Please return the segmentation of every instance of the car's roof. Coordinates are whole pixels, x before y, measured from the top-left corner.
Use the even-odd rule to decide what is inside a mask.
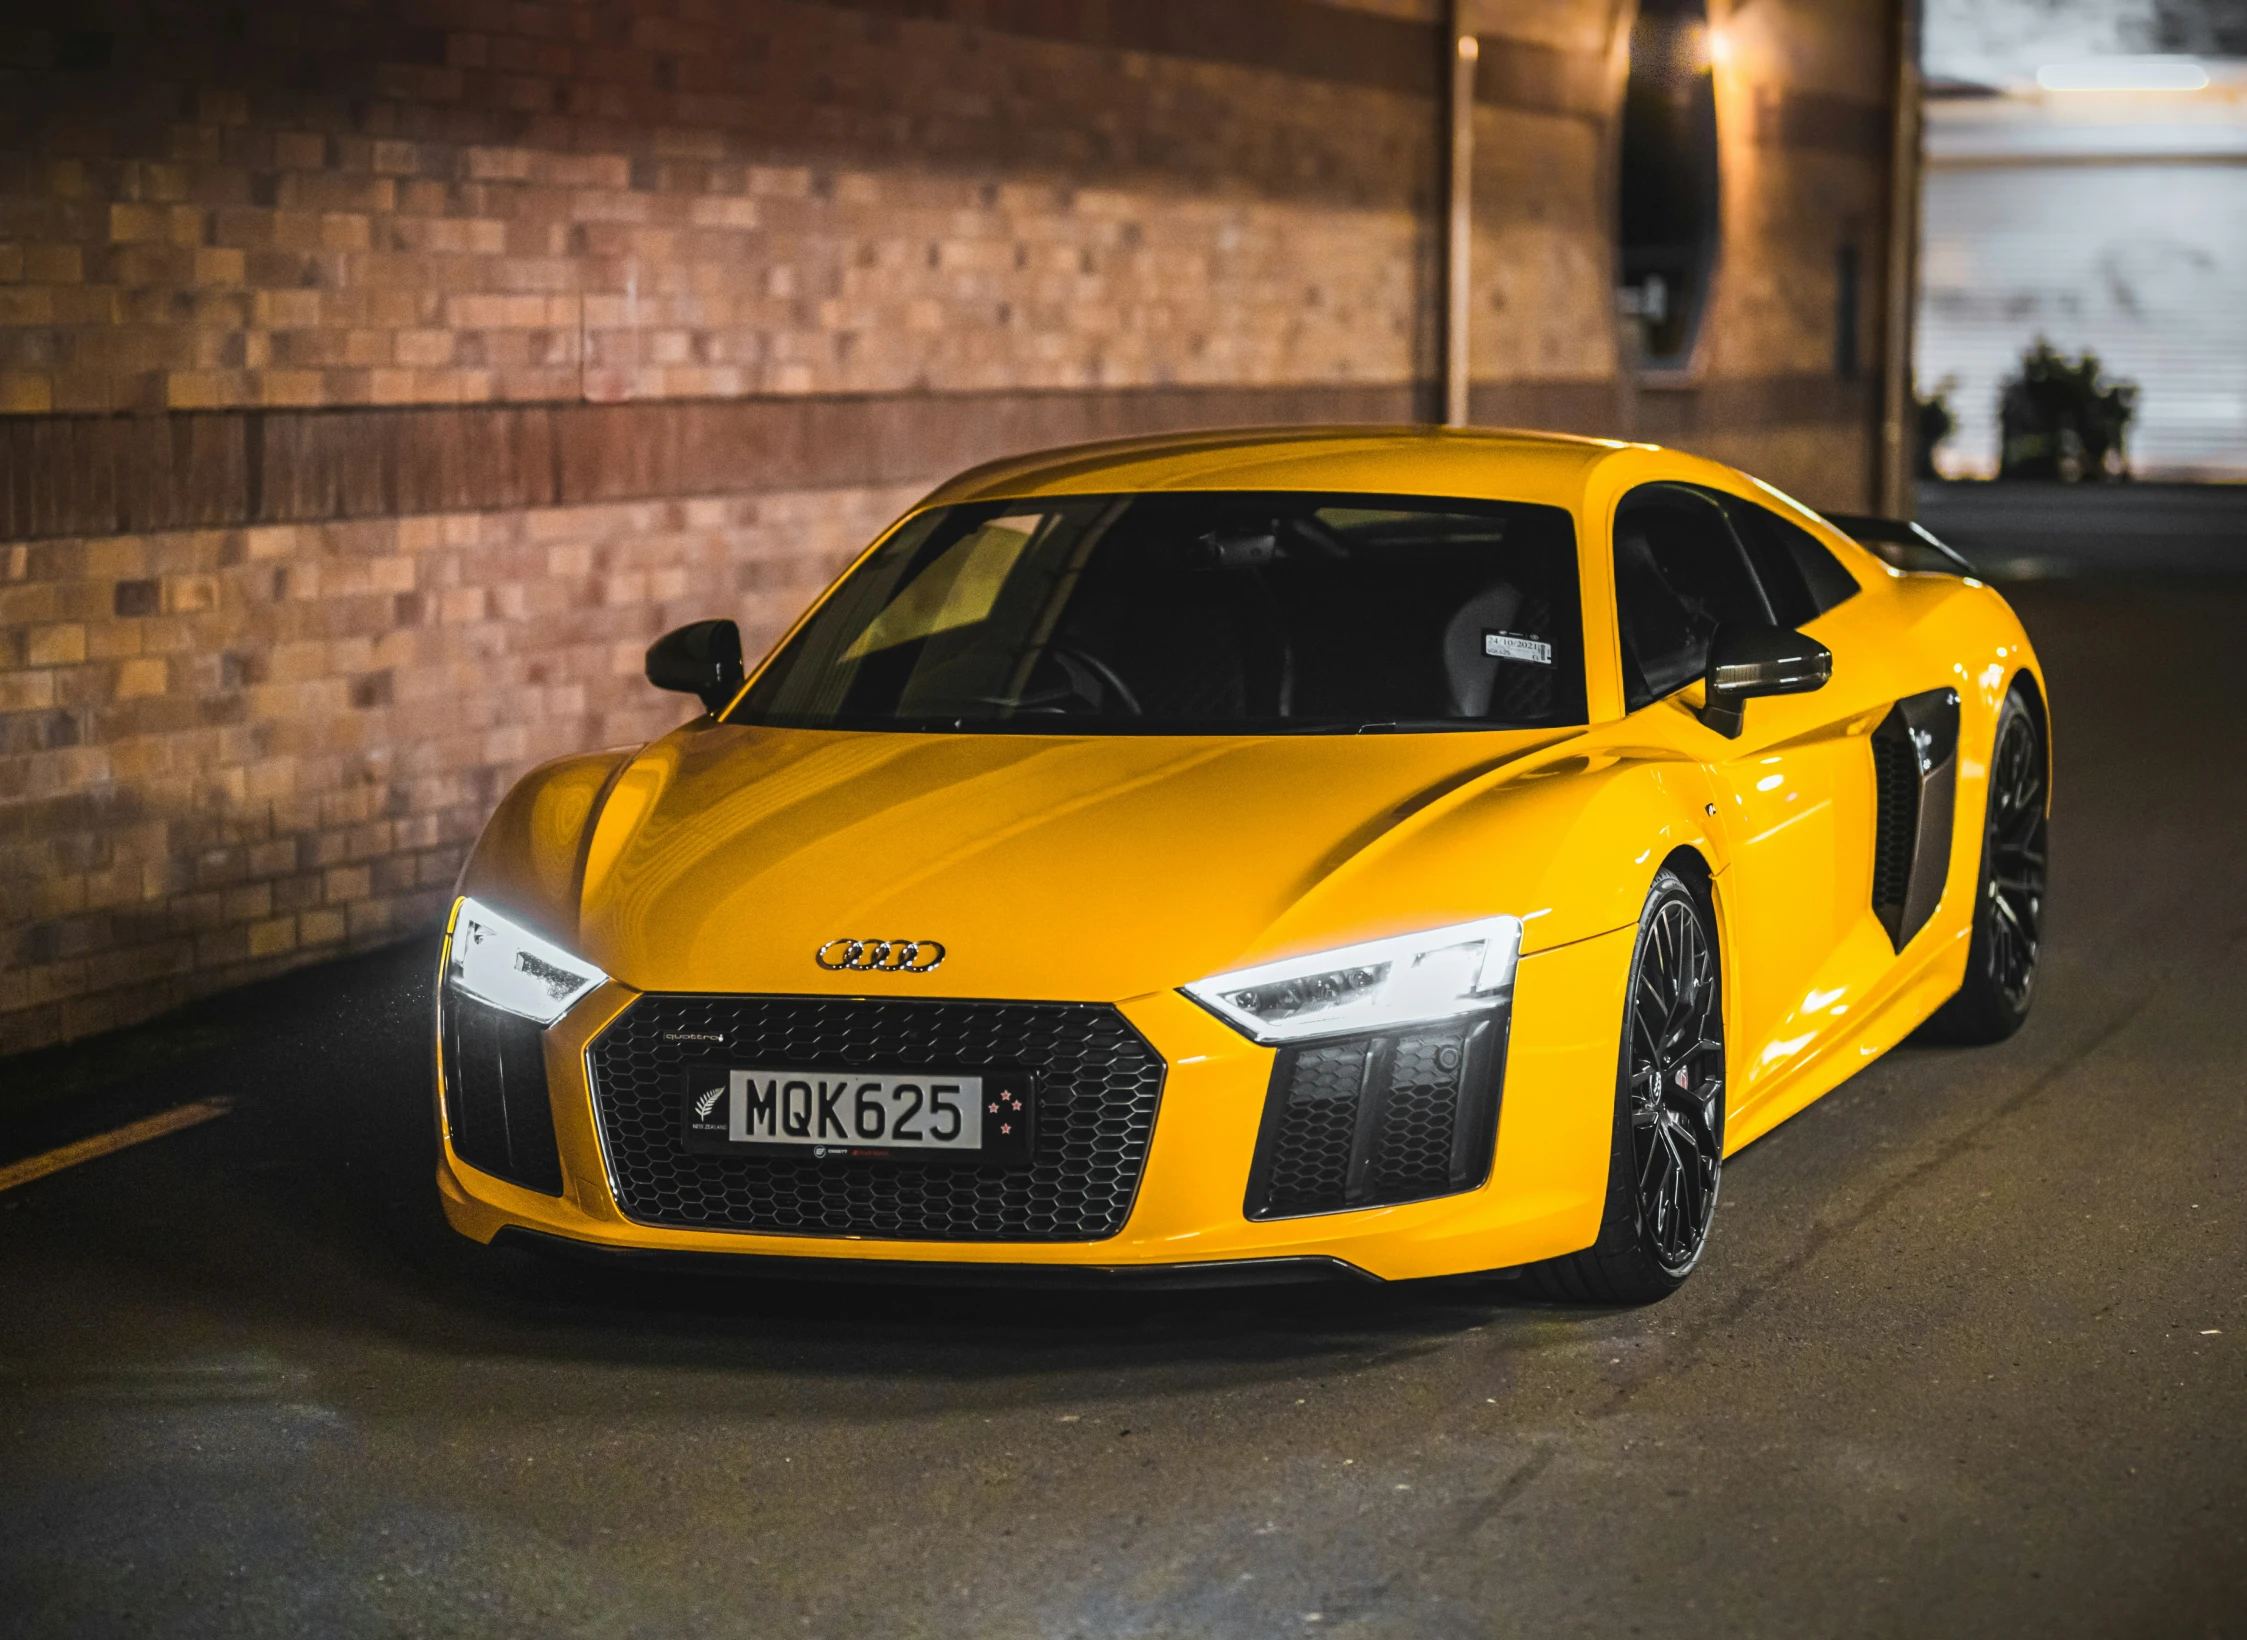
[[[1524,431],[1385,426],[1248,427],[1118,439],[1010,457],[969,470],[934,491],[927,504],[947,504],[1043,495],[1170,490],[1325,490],[1506,499],[1566,506],[1577,500],[1591,466],[1626,446],[1620,441]]]

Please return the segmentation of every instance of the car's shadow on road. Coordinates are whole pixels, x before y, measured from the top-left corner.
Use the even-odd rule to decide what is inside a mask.
[[[1527,1304],[1506,1281],[1464,1280],[1377,1286],[1355,1283],[1191,1291],[1081,1291],[844,1283],[619,1267],[474,1246],[443,1223],[434,1189],[427,1028],[432,947],[419,940],[272,983],[231,1000],[222,1047],[162,1068],[164,1099],[235,1098],[232,1117],[54,1182],[53,1189],[121,1197],[94,1214],[65,1213],[73,1238],[52,1257],[103,1266],[97,1279],[161,1304],[191,1294],[201,1308],[286,1332],[320,1355],[380,1343],[462,1359],[805,1375],[833,1372],[957,1380],[1235,1367],[1245,1376],[1291,1375],[1347,1363],[1352,1370],[1436,1348],[1476,1327],[1548,1339],[1600,1316]],[[152,1095],[127,1080],[116,1095],[145,1106]]]

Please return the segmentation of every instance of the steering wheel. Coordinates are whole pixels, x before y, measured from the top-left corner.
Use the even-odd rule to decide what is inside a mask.
[[[1047,652],[1067,665],[1072,660],[1090,672],[1108,689],[1112,691],[1130,716],[1144,716],[1144,710],[1133,693],[1109,664],[1088,650],[1069,645],[1051,645]]]

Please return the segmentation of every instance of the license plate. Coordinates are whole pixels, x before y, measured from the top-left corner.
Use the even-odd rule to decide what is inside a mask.
[[[1032,1081],[1024,1072],[849,1071],[759,1068],[708,1065],[688,1068],[685,1099],[686,1138],[690,1148],[703,1151],[799,1154],[1027,1162],[1031,1158]]]

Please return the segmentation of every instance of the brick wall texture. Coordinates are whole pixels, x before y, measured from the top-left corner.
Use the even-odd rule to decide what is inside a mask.
[[[568,750],[647,738],[683,715],[638,679],[641,650],[670,624],[725,613],[768,642],[846,558],[932,481],[970,460],[1065,438],[1217,422],[1415,418],[1431,408],[1438,351],[1443,38],[1433,0],[701,0],[95,3],[61,18],[0,23],[0,1052],[110,1028],[207,989],[428,925],[489,805],[528,764]],[[1887,0],[1767,0],[1725,15],[1723,264],[1691,372],[1653,388],[1618,384],[1611,308],[1614,128],[1629,15],[1603,0],[1496,0],[1481,9],[1473,348],[1476,418],[1658,436],[1740,462],[1818,502],[1865,501],[1877,408],[1865,383],[1834,376],[1835,246],[1852,242],[1877,273],[1886,184]]]
[[[755,494],[47,541],[0,547],[0,616],[18,661],[0,674],[8,787],[0,854],[0,911],[14,947],[0,978],[0,1026],[18,1045],[91,1031],[209,987],[414,930],[440,915],[465,849],[510,779],[535,762],[577,749],[651,739],[689,714],[680,699],[648,689],[639,673],[649,634],[720,609],[742,620],[746,641],[769,644],[819,588],[917,493],[910,487]]]

